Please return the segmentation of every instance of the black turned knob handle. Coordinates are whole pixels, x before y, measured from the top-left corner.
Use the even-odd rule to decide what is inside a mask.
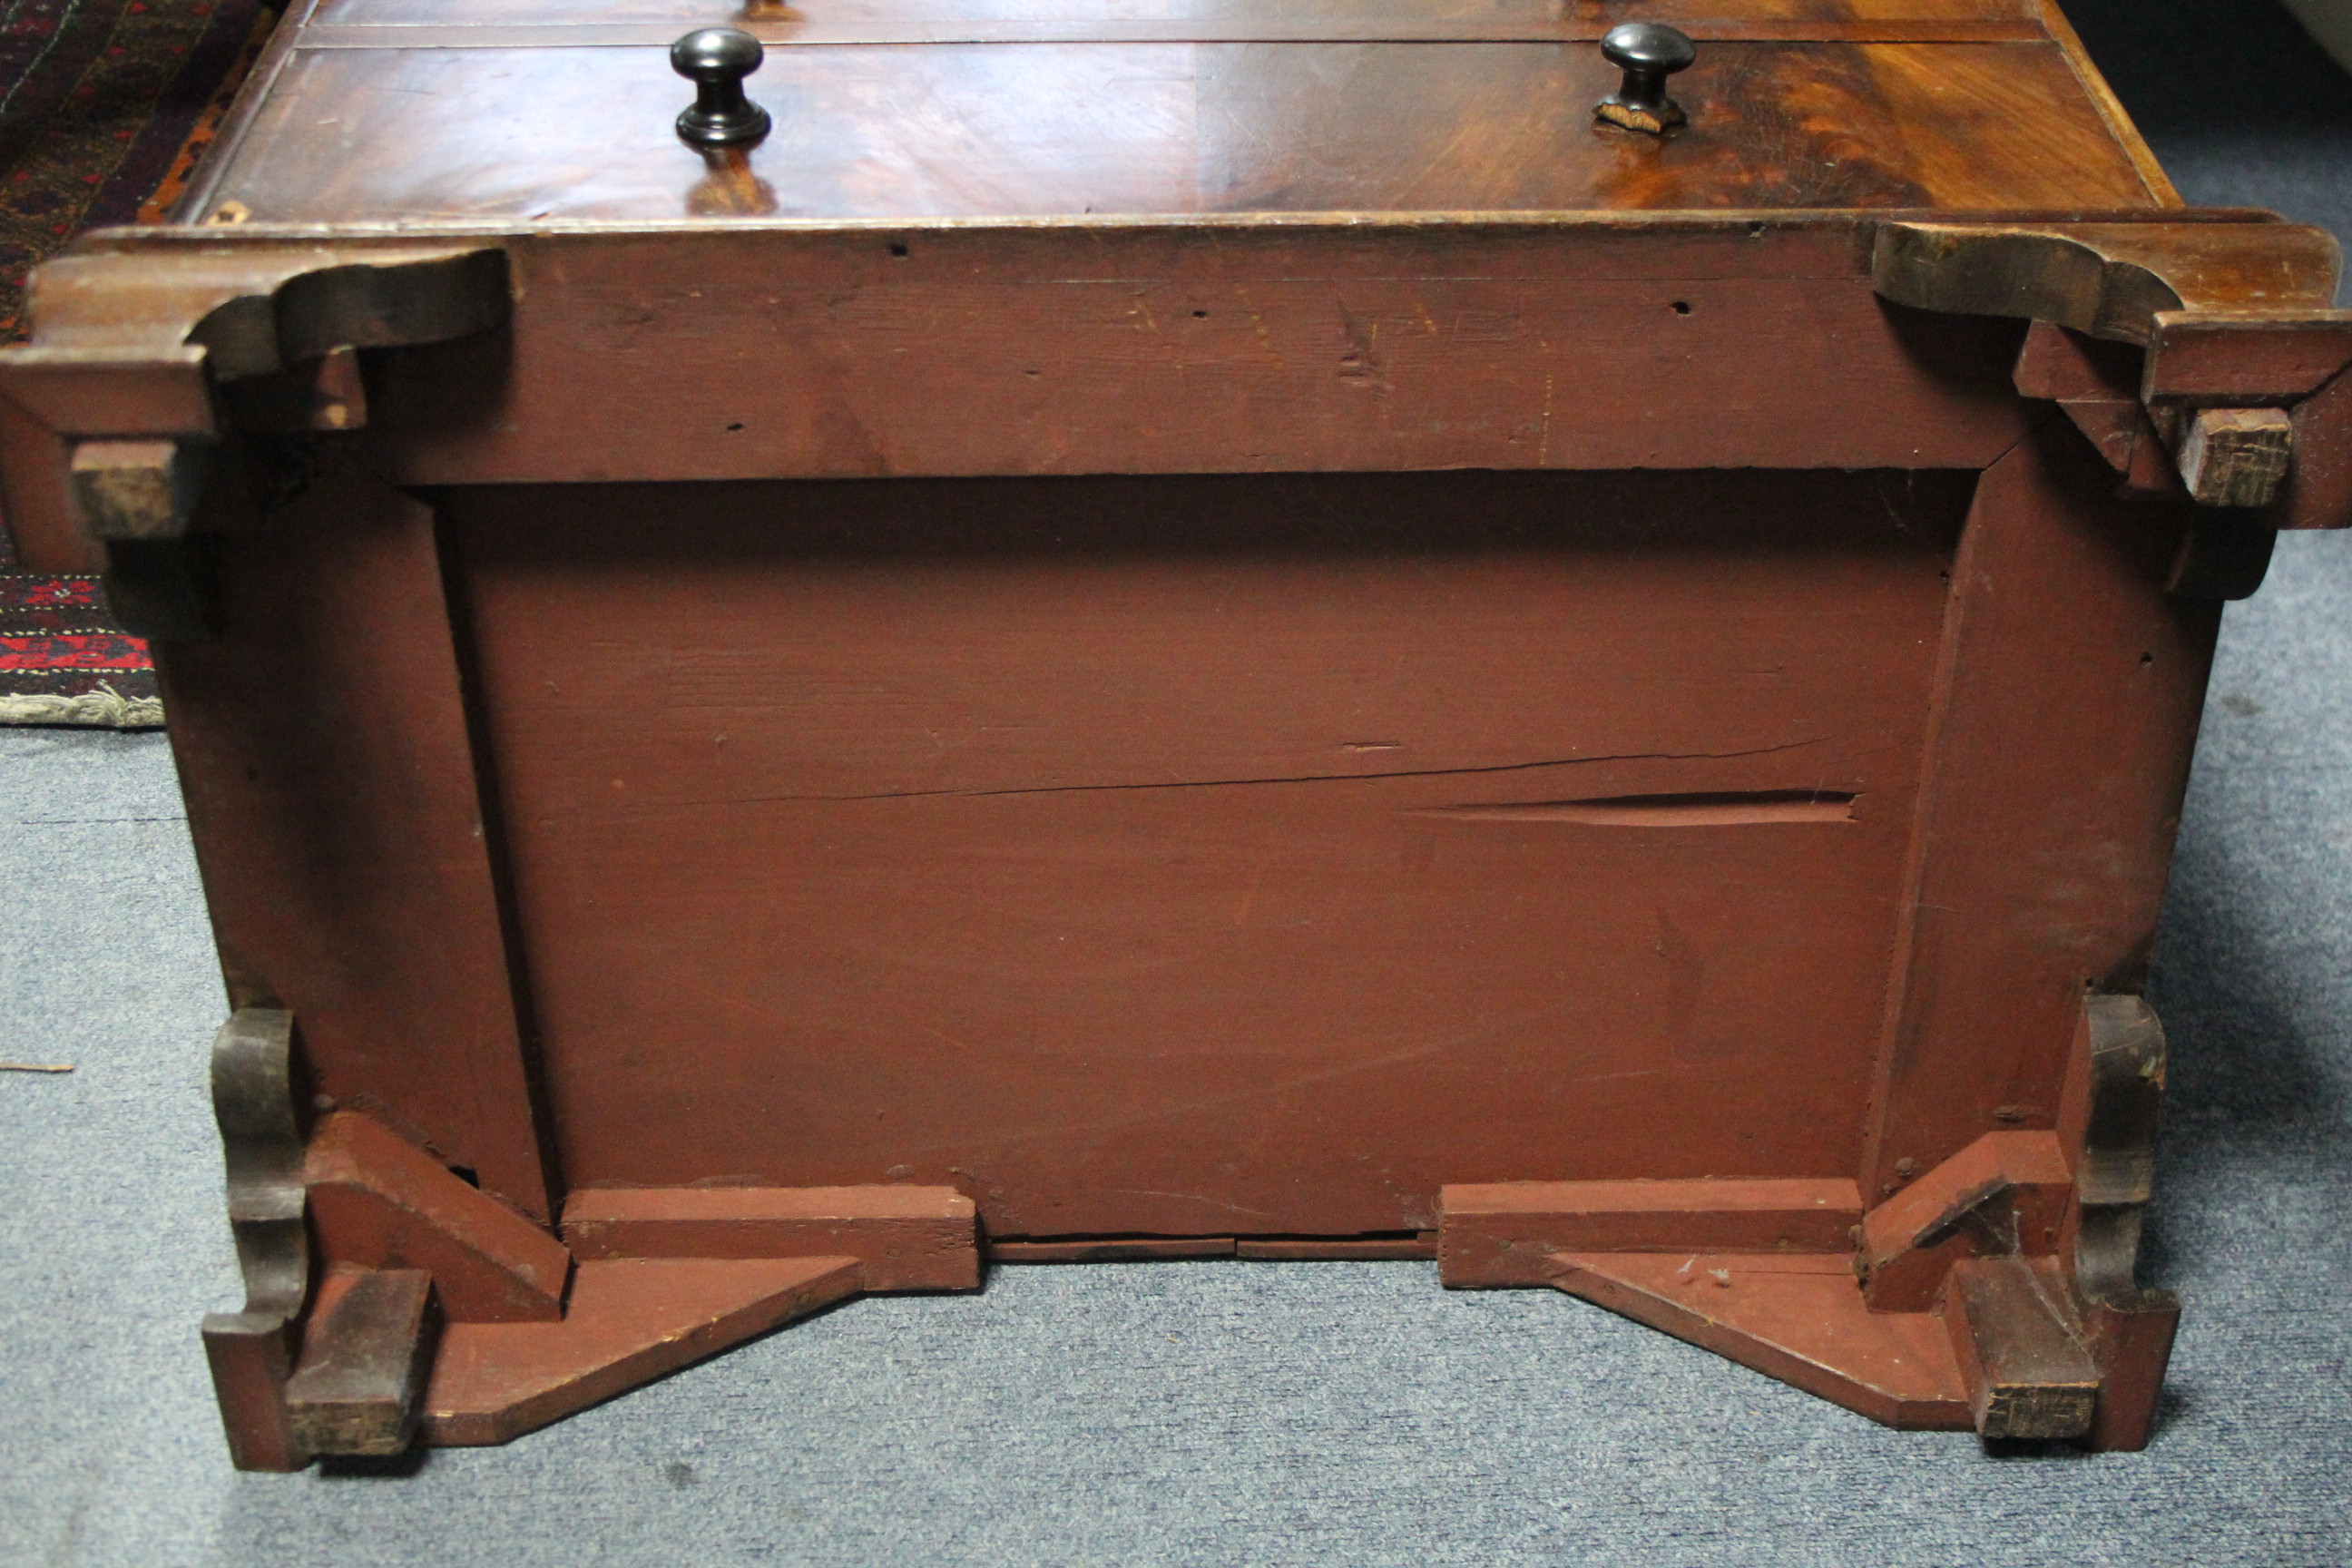
[[[1612,29],[1601,41],[1602,57],[1624,72],[1620,89],[1596,105],[1596,118],[1632,131],[1658,134],[1685,122],[1686,115],[1665,90],[1666,77],[1689,68],[1696,59],[1696,47],[1688,36],[1671,26],[1650,23],[1629,23]]]
[[[677,40],[669,53],[674,70],[698,83],[697,102],[679,115],[675,125],[679,138],[699,150],[746,146],[758,142],[769,132],[772,122],[768,112],[746,98],[742,81],[761,64],[765,51],[757,37],[739,29],[719,27],[697,30]]]

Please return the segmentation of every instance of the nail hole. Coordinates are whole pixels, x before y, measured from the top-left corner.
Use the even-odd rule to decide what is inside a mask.
[[[2139,658],[2140,665],[2145,667],[2153,664],[2153,653],[2143,652]]]
[[[1691,314],[1692,308],[1687,301],[1676,300],[1672,303],[1671,308],[1675,314],[1685,316]]]
[[[1194,319],[1206,319],[1209,313],[1204,310],[1194,310],[1192,313]]]
[[[891,242],[888,246],[889,254],[893,257],[898,258],[906,258],[909,254],[909,247],[905,242]]]
[[[741,431],[746,426],[740,422],[728,424],[725,427],[728,431],[732,432]]]

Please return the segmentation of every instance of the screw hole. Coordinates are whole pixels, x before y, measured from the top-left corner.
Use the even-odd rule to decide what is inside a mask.
[[[890,242],[888,246],[889,254],[895,258],[906,258],[909,254],[909,247],[905,242]]]
[[[1676,315],[1686,316],[1691,315],[1692,308],[1688,301],[1681,300],[1672,302],[1671,309]]]

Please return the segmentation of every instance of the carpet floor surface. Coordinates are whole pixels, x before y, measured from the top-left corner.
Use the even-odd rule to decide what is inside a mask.
[[[26,336],[26,289],[27,272],[84,229],[160,220],[211,140],[236,86],[261,50],[280,0],[0,0],[0,343]],[[125,636],[110,617],[95,579],[17,574],[5,530],[0,528],[0,724],[70,724],[135,728],[161,722],[155,676],[143,641]]]
[[[226,1468],[195,1325],[239,1298],[205,1084],[205,1047],[224,1006],[164,741],[155,734],[0,731],[0,1058],[76,1063],[72,1075],[0,1077],[0,1564],[488,1568],[656,1564],[1142,1564],[2153,1565],[2343,1568],[2352,1557],[2352,538],[2287,536],[2265,589],[2228,614],[2152,989],[2173,1038],[2173,1073],[2146,1271],[2188,1304],[2159,1435],[2144,1455],[1990,1457],[1965,1436],[1894,1433],[1580,1302],[1547,1291],[1444,1293],[1429,1265],[1200,1263],[998,1269],[982,1295],[856,1301],[502,1448],[436,1452],[409,1471],[242,1476]],[[2071,0],[2068,5],[2193,202],[2261,202],[2352,231],[2352,87],[2263,5]],[[2298,47],[2263,92],[2242,83]]]

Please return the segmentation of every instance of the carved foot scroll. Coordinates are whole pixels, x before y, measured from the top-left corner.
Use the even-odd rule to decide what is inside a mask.
[[[202,1334],[233,1460],[242,1469],[292,1470],[307,1466],[311,1453],[296,1436],[286,1409],[285,1390],[298,1341],[297,1322],[310,1294],[310,1255],[304,1218],[303,1149],[292,1016],[282,1010],[250,1008],[238,1010],[215,1038],[211,1072],[214,1107],[224,1145],[229,1218],[244,1279],[247,1301],[238,1312],[207,1315]]]

